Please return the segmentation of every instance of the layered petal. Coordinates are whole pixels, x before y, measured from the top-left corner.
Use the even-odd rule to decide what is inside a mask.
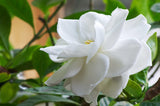
[[[130,74],[134,74],[146,68],[147,67],[152,65],[152,60],[151,51],[147,44],[145,42],[141,42],[142,47],[136,61],[132,68],[130,70]]]
[[[93,45],[88,55],[88,57],[86,63],[88,63],[91,58],[96,54],[102,43],[104,39],[105,31],[104,26],[103,28],[102,24],[97,21],[95,21],[95,25],[94,25],[96,37],[95,40],[92,45]]]
[[[71,88],[74,93],[79,96],[83,96],[82,97],[86,95],[89,95],[96,86],[97,85],[104,79],[108,71],[109,65],[109,61],[108,57],[100,53],[99,53],[94,57],[92,58],[88,64],[85,64],[85,65],[79,73],[75,76],[71,78]]]
[[[80,38],[79,25],[79,21],[77,20],[61,19],[58,19],[57,30],[58,33],[60,37],[68,43],[76,43],[74,44],[80,43]]]
[[[84,96],[84,98],[87,103],[91,103],[90,106],[97,106],[97,99],[99,94],[99,90],[98,92],[95,88],[89,95]]]
[[[108,72],[107,76],[110,77],[114,77],[122,75],[124,72],[129,71],[129,70],[135,63],[138,55],[141,48],[141,45],[139,41],[135,39],[122,39],[120,40],[119,40],[113,48],[109,50],[105,51],[104,50],[104,54],[105,54],[109,57],[110,61],[109,71]]]
[[[148,24],[146,18],[142,15],[141,15],[137,16],[137,17],[126,21],[124,25],[123,32],[122,30],[121,38],[135,38],[141,40],[148,38],[147,34],[151,26]]]
[[[54,72],[54,74],[44,83],[48,86],[52,86],[56,84],[57,84],[64,79],[72,77],[76,75],[81,69],[83,65],[84,61],[84,59],[82,58],[80,59],[73,59],[68,62],[61,67],[58,71]]]
[[[109,78],[105,78],[96,88],[96,89],[101,91],[101,92],[107,96],[114,98],[116,98],[119,94],[120,96],[120,94],[125,87],[126,87],[129,77],[129,73],[127,73],[129,72],[125,73],[120,76]]]
[[[108,22],[110,18],[111,17],[103,14],[99,14],[94,12],[89,12],[85,14],[80,17],[79,21],[80,27],[81,39],[82,41],[89,40],[95,40],[96,34],[94,33],[96,33],[94,29],[95,29],[94,27],[95,21],[97,21],[103,25],[107,25]]]
[[[103,45],[103,49],[108,49],[114,46],[115,42],[117,42],[118,38],[119,39],[123,26],[124,23],[128,14],[128,10],[120,9],[118,8],[114,10],[111,15],[112,16],[107,26],[105,27],[106,31],[106,33],[105,31],[106,35],[105,40]]]
[[[91,47],[95,45],[92,44],[88,45],[84,44],[78,44],[74,45],[62,45],[52,46],[44,48],[39,49],[49,54],[52,60],[55,61],[54,59],[67,59],[73,57],[83,57],[88,56],[88,55],[92,50],[93,47]]]

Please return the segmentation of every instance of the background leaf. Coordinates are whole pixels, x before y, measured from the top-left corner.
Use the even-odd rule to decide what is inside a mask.
[[[132,97],[138,98],[139,97],[142,95],[142,90],[140,86],[135,82],[131,80],[129,80],[127,85],[125,89],[124,88],[124,92],[131,96]]]
[[[51,7],[56,5],[62,2],[63,1],[65,0],[34,0],[32,3],[33,5],[37,7],[45,13],[43,14],[49,15],[49,14],[48,11],[49,13],[49,8],[51,8]]]
[[[158,44],[157,37],[157,33],[155,33],[148,39],[147,43],[151,50],[152,54],[152,60],[154,60],[156,58],[158,49]]]
[[[3,85],[0,90],[0,103],[8,103],[16,94],[18,90],[19,89],[17,84],[11,83],[7,83]]]
[[[7,73],[3,72],[1,73],[0,74],[0,83],[3,82],[4,82],[10,79],[11,75]]]
[[[140,102],[140,106],[159,106],[160,102],[160,95],[157,96],[153,98],[153,99],[149,101],[145,101],[141,103]]]
[[[2,46],[9,54],[9,40],[8,42],[10,32],[11,22],[11,18],[8,12],[4,7],[0,6],[0,46]]]
[[[26,100],[17,106],[34,106],[36,104],[46,102],[62,102],[71,103],[77,105],[79,104],[71,100],[56,96],[52,95],[37,95],[35,96],[34,96]]]
[[[117,8],[117,7],[125,9],[126,8],[123,3],[122,3],[118,0],[103,0],[106,5],[105,12],[106,10],[107,14],[111,14],[113,10]]]
[[[152,11],[151,10],[151,6],[156,3],[159,2],[160,2],[160,0],[132,0],[131,6],[128,18],[129,18],[129,19],[134,17],[140,14],[143,14],[147,19],[149,23],[156,21],[160,21],[160,14],[156,13]]]
[[[156,3],[152,5],[151,10],[154,12],[160,13],[160,3]]]
[[[2,5],[7,8],[7,9],[11,14],[16,16],[28,23],[33,27],[34,27],[33,22],[33,18],[32,14],[31,9],[27,1],[28,0],[0,0],[0,5]],[[7,22],[6,20],[5,22]]]

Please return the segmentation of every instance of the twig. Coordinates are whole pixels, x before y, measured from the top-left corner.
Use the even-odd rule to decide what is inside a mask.
[[[160,77],[159,80],[155,83],[157,84],[153,84],[155,85],[148,89],[148,90],[145,95],[144,101],[147,100],[151,100],[151,99],[159,94],[160,94]]]
[[[55,45],[55,43],[50,30],[46,21],[46,20],[40,17],[39,18],[39,19],[44,25],[47,29],[47,31],[49,34],[49,35],[52,45]]]
[[[89,0],[89,9],[92,10],[93,10],[93,0]]]

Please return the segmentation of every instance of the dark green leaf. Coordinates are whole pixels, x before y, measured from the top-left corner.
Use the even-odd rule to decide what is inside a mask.
[[[160,21],[160,14],[154,12],[150,10],[151,6],[156,3],[159,2],[160,2],[160,0],[132,0],[130,11],[128,18],[129,18],[129,19],[134,17],[140,14],[142,14],[147,18],[148,22]]]
[[[132,97],[138,98],[139,97],[142,95],[142,90],[140,86],[138,86],[140,85],[135,82],[131,80],[129,80],[127,85],[125,89],[124,88],[124,92],[131,96]]]
[[[49,66],[52,62],[49,57],[47,53],[44,52],[39,49],[34,52],[32,62],[34,67],[37,71],[41,79],[43,79],[43,78],[46,74],[46,70],[47,70]]]
[[[34,0],[32,3],[32,4],[40,9],[47,15],[48,15],[49,9],[50,8],[53,6],[54,6],[64,1],[65,0]]]
[[[155,33],[148,39],[147,43],[151,50],[152,54],[152,60],[154,60],[156,58],[158,49],[158,44],[157,37],[157,33]]]
[[[19,89],[17,84],[11,83],[7,83],[3,85],[0,90],[0,103],[8,103],[16,94],[18,90]]]
[[[47,94],[60,95],[74,95],[74,94],[67,90],[62,86],[58,85],[57,85],[53,87],[44,86],[46,87],[42,87],[30,88],[26,90],[33,93],[43,94]]]
[[[33,23],[33,18],[32,14],[31,9],[27,1],[28,0],[0,0],[0,5],[2,5],[7,8],[7,9],[11,14],[16,16],[20,18],[31,25],[33,27],[34,26]],[[6,22],[8,21],[3,21]]]
[[[61,68],[61,63],[55,63],[52,61],[51,60],[48,55],[48,54],[44,52],[39,49],[34,52],[32,62],[34,67],[37,71],[40,76],[40,77],[42,81],[43,77],[46,77],[44,76],[51,72],[59,68],[60,66]]]
[[[13,64],[8,68],[13,69],[19,67],[23,68],[21,66],[25,64],[26,65],[27,63],[30,67],[30,64],[27,62],[30,62],[32,60],[32,56],[35,50],[39,49],[41,47],[37,45],[36,46],[32,46],[23,50],[23,51],[18,54],[17,55],[13,60],[12,59],[10,64]]]
[[[140,102],[140,106],[159,106],[160,104],[160,95],[157,96],[153,98],[153,99],[149,101],[145,101],[141,103]]]
[[[106,9],[107,14],[111,14],[113,10],[117,8],[117,7],[122,8],[127,8],[118,0],[103,0],[106,5],[105,11]]]
[[[0,106],[16,106],[16,104],[8,104],[10,103],[2,104],[0,102]]]
[[[10,32],[11,22],[11,18],[8,12],[4,7],[0,6],[0,46],[2,46],[9,54],[9,40],[8,42]]]
[[[154,3],[156,4],[152,5],[151,10],[154,12],[160,13],[160,3]]]
[[[52,95],[36,95],[38,96],[34,96],[26,100],[17,106],[34,106],[36,104],[46,102],[64,102],[71,103],[76,105],[80,105],[79,104],[71,100],[56,96]]]
[[[11,75],[7,73],[3,72],[4,73],[0,73],[0,83],[3,82],[4,82],[10,79]]]
[[[150,68],[148,68],[144,69],[145,70],[138,72],[140,73],[133,74],[135,75],[130,76],[131,79],[141,85],[143,85],[147,86],[148,84],[148,80],[147,76],[148,70]]]

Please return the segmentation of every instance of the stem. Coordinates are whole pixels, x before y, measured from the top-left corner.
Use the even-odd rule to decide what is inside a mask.
[[[39,21],[40,19],[41,21],[47,29],[47,31],[49,34],[49,35],[52,45],[55,45],[55,43],[50,30],[46,21],[44,20],[46,19],[42,19],[44,18],[39,17]]]
[[[89,9],[92,10],[93,10],[93,0],[89,0]]]
[[[47,102],[46,101],[45,106],[49,106],[49,103]]]

